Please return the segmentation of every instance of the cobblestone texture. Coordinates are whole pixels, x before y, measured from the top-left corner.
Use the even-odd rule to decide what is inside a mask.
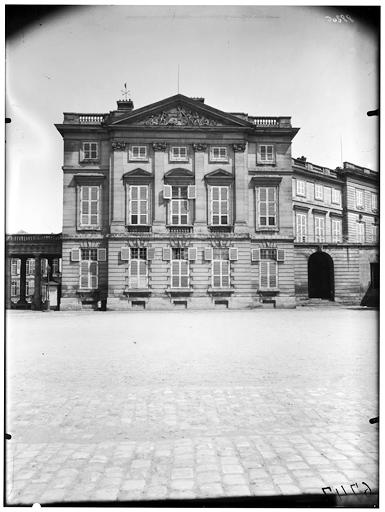
[[[322,487],[343,488],[350,492],[364,492],[366,483],[373,491],[378,487],[377,449],[378,426],[369,424],[370,417],[378,416],[377,391],[377,348],[376,315],[373,311],[340,309],[328,310],[224,312],[50,313],[10,312],[7,317],[7,430],[13,437],[7,442],[6,497],[8,505],[73,501],[103,501],[232,496],[257,496],[322,492]]]

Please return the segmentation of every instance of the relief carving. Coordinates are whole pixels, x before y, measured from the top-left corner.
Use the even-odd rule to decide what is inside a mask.
[[[207,144],[203,144],[197,143],[198,144],[193,144],[193,149],[196,151],[205,151],[207,148]]]
[[[246,148],[246,144],[244,143],[236,143],[238,144],[233,144],[233,150],[236,152],[244,152]]]
[[[218,125],[217,121],[208,118],[194,111],[185,109],[186,108],[180,106],[170,111],[162,111],[161,113],[152,115],[144,121],[144,125],[149,126],[216,126]]]
[[[167,146],[165,142],[159,142],[157,143],[153,143],[152,146],[154,151],[165,151]]]
[[[112,144],[112,149],[115,150],[120,151],[124,151],[126,147],[126,143],[125,142],[113,141]]]

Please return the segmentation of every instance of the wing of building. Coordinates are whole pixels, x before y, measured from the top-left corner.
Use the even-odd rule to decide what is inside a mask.
[[[228,113],[206,105],[203,98],[190,98],[180,94],[136,110],[131,100],[118,101],[116,110],[104,114],[65,113],[63,123],[55,125],[64,139],[62,264],[61,309],[77,309],[101,306],[110,309],[236,308],[277,307],[288,308],[311,300],[359,303],[366,297],[373,297],[378,286],[378,173],[348,163],[334,170],[310,164],[305,158],[291,159],[291,143],[299,129],[291,126],[291,117],[259,117],[241,113]]]

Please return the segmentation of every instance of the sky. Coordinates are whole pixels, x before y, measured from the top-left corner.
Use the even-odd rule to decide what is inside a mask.
[[[6,232],[53,233],[62,232],[62,190],[63,140],[53,124],[63,122],[63,112],[108,112],[114,109],[126,82],[136,109],[178,93],[178,68],[179,64],[179,92],[187,96],[203,96],[206,104],[227,112],[245,112],[251,115],[292,116],[292,125],[301,129],[292,143],[292,156],[304,156],[313,163],[333,168],[345,161],[378,170],[377,118],[366,116],[367,111],[378,108],[378,50],[376,36],[359,18],[340,23],[331,21],[336,14],[344,14],[343,8],[274,6],[76,6],[40,20],[8,39],[6,43],[6,115],[12,119],[6,130]]]

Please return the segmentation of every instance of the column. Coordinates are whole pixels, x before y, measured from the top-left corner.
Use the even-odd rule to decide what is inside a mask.
[[[164,182],[163,180],[165,169],[164,161],[165,157],[164,153],[166,149],[166,143],[159,142],[153,144],[154,156],[154,219],[153,223],[154,227],[154,232],[165,232],[166,218],[166,202],[163,198],[163,188]]]
[[[53,259],[55,259],[51,256],[48,256],[47,259],[47,283],[53,279],[52,277],[53,269]]]
[[[19,304],[26,304],[26,267],[27,257],[23,256],[19,259],[21,259],[20,272],[20,297],[18,303]]]
[[[6,272],[5,293],[5,305],[6,309],[10,309],[11,307],[11,283],[12,279],[11,270],[11,257],[7,255],[6,258],[5,265],[6,263]]]
[[[33,299],[32,304],[32,308],[36,310],[42,309],[41,308],[41,259],[40,255],[35,255],[35,265],[34,286],[35,286]]]
[[[201,232],[207,225],[207,193],[204,180],[205,162],[205,152],[207,148],[207,144],[193,144],[193,148],[195,151],[195,183],[196,189],[195,212],[195,223],[196,231]]]
[[[239,143],[237,144],[233,144],[234,154],[235,182],[235,231],[242,232],[247,231],[248,194],[248,176],[247,167],[245,164],[245,153],[246,143]]]

